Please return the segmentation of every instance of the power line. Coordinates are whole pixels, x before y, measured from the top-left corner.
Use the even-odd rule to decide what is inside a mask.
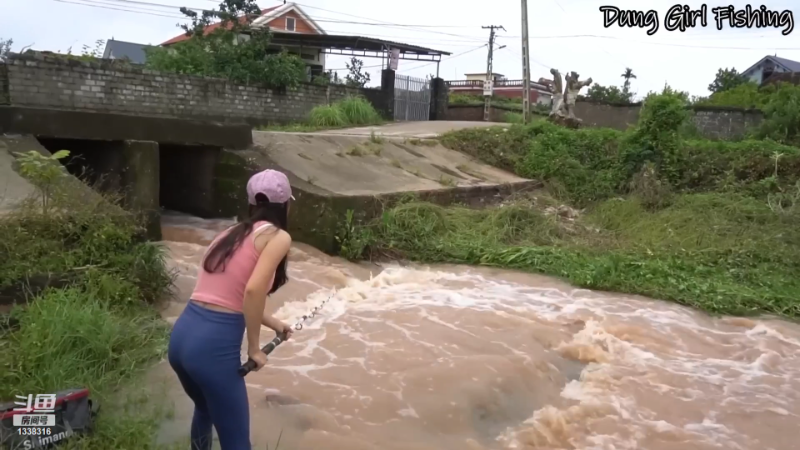
[[[344,13],[339,12],[303,4],[295,2],[297,4],[306,8],[314,9],[355,18],[374,21],[375,22],[387,26],[393,26],[397,25],[390,22],[381,21],[376,19]],[[426,30],[421,30],[417,29],[417,31],[421,31],[426,32],[440,34],[473,39],[477,41],[482,39],[472,36],[460,35],[451,33],[441,32]],[[416,28],[408,27],[410,29],[414,29]]]
[[[574,38],[592,38],[618,40],[622,41],[643,44],[669,46],[685,48],[710,49],[725,50],[800,50],[800,47],[762,47],[764,48],[754,47],[706,46],[690,45],[686,45],[674,43],[645,41],[633,41],[623,38],[613,36],[593,35],[563,35],[561,36],[530,36],[529,39],[551,39]],[[514,37],[512,36],[501,36],[504,38]]]
[[[162,14],[140,10],[136,10],[119,8],[108,6],[101,6],[92,4],[63,0],[52,0],[54,1],[62,3],[78,5],[95,8],[104,9],[114,10],[133,13],[143,14],[147,15],[164,17],[171,18],[186,19],[185,16],[170,15]]]

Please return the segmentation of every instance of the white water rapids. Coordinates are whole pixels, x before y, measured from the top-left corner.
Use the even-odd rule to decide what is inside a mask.
[[[255,448],[273,448],[280,433],[280,449],[372,450],[385,449],[505,449],[658,450],[719,449],[787,450],[798,448],[796,431],[800,408],[800,326],[784,321],[710,317],[682,306],[629,296],[576,289],[550,278],[501,270],[448,266],[424,267],[380,267],[352,264],[297,243],[290,254],[290,283],[268,301],[278,317],[291,323],[338,290],[319,315],[271,355],[268,367],[247,377],[251,406],[252,440]],[[173,320],[180,313],[190,293],[204,248],[216,232],[232,223],[220,220],[208,221],[181,215],[166,215],[163,228],[171,265],[179,270],[179,295],[162,314]],[[173,379],[177,413],[168,435],[188,436],[191,405]],[[265,328],[261,338],[265,343],[274,335]]]

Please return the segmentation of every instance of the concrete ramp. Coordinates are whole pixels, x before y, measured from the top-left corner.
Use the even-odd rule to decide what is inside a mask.
[[[34,195],[36,191],[34,186],[17,173],[14,169],[15,153],[23,153],[31,150],[35,150],[44,154],[49,154],[34,137],[21,135],[0,135],[0,212],[11,210],[22,201],[27,199]]]
[[[432,190],[474,186],[487,186],[520,183],[529,181],[509,173],[484,164],[462,153],[444,148],[437,141],[414,138],[392,138],[377,134],[316,134],[253,132],[254,148],[268,157],[284,170],[293,174],[298,178],[331,193],[342,195],[371,195]]]

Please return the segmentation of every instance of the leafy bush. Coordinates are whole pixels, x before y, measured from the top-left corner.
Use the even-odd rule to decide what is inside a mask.
[[[684,94],[667,89],[661,94],[652,94],[645,99],[639,123],[627,132],[596,128],[568,129],[543,121],[535,122],[527,126],[515,125],[505,128],[499,127],[467,129],[446,133],[440,140],[443,145],[476,157],[487,163],[529,178],[539,179],[548,183],[555,194],[580,206],[615,196],[628,194],[633,189],[642,192],[642,174],[646,165],[651,170],[649,195],[659,191],[661,199],[651,198],[655,205],[667,205],[668,191],[683,192],[705,192],[719,190],[745,193],[761,198],[791,189],[800,178],[800,149],[767,140],[746,140],[735,142],[688,139],[686,135],[689,113],[685,107],[688,100]],[[787,95],[786,109],[791,113],[792,97]]]
[[[621,131],[600,128],[572,130],[544,122],[530,127],[539,131],[531,142],[525,155],[518,163],[516,172],[524,177],[556,182],[565,189],[565,198],[580,205],[612,196],[623,187],[627,173],[619,156]]]
[[[800,86],[785,83],[781,83],[770,95],[768,100],[762,109],[764,116],[764,120],[758,133],[759,137],[772,139],[776,141],[788,144],[800,145]]]

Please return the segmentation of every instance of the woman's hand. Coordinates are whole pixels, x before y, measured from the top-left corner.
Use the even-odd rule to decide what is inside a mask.
[[[288,340],[293,334],[294,330],[292,326],[287,324],[283,322],[280,322],[277,330],[275,330],[276,332],[281,333],[285,333],[286,335],[286,340]]]
[[[267,356],[264,352],[257,348],[258,349],[252,350],[248,350],[248,354],[249,358],[253,360],[256,364],[256,368],[252,371],[257,371],[261,369],[267,362]]]

